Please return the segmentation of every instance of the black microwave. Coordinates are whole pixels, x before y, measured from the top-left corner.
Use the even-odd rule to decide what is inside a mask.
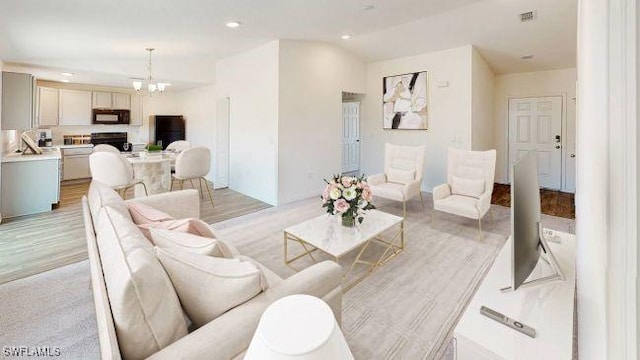
[[[130,110],[114,110],[94,109],[93,114],[92,123],[95,124],[109,125],[122,124],[130,124]]]

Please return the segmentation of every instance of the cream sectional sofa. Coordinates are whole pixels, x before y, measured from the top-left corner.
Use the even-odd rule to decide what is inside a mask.
[[[341,269],[336,263],[328,261],[314,265],[286,279],[281,278],[265,267],[261,266],[267,280],[268,288],[250,300],[226,312],[200,328],[186,330],[189,323],[181,309],[173,288],[156,284],[170,284],[159,261],[155,257],[152,245],[133,224],[126,209],[126,203],[110,188],[95,182],[90,187],[88,195],[82,201],[91,272],[92,286],[96,311],[102,359],[140,358],[165,359],[241,359],[248,346],[263,312],[274,301],[285,296],[295,294],[309,294],[323,299],[329,304],[340,324],[342,295],[341,278]],[[151,206],[176,218],[199,218],[199,196],[196,190],[185,190],[130,200]],[[239,253],[230,244],[226,244],[237,257]]]

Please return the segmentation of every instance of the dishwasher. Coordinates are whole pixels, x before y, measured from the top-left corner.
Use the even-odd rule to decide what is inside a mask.
[[[63,149],[62,164],[62,180],[70,180],[91,178],[91,174],[89,164],[89,156],[93,151],[93,147],[80,147],[76,148],[67,148]]]

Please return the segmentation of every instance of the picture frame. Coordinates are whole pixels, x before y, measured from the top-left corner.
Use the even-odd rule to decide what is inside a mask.
[[[382,96],[383,118],[383,129],[388,130],[428,130],[428,71],[422,71],[383,77]]]

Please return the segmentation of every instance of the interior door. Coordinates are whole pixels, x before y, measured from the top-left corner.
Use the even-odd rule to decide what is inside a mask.
[[[537,154],[539,185],[544,188],[561,189],[562,159],[562,96],[550,97],[509,99],[509,160],[511,165],[523,154],[530,150],[535,149]]]
[[[229,140],[230,108],[230,98],[222,98],[217,100],[217,123],[216,130],[217,134],[216,149],[216,180],[214,184],[216,188],[227,187],[229,186]]]
[[[360,149],[359,120],[359,116],[360,102],[345,102],[343,105],[343,116],[342,153],[342,173],[355,172],[359,170]]]

